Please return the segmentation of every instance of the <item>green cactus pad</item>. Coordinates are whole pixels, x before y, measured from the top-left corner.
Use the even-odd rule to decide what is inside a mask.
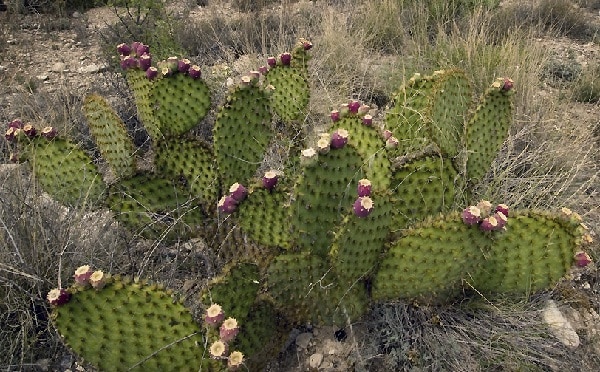
[[[303,119],[307,114],[306,110],[308,105],[310,93],[310,88],[308,82],[302,73],[300,73],[295,69],[289,66],[276,66],[268,71],[266,78],[266,83],[271,85],[275,88],[269,95],[271,103],[273,109],[284,122],[290,122]]]
[[[156,80],[151,89],[150,98],[156,117],[160,123],[160,127],[162,134],[166,137],[177,137],[182,135],[189,131],[201,121],[207,113],[211,106],[210,93],[207,85],[202,79],[194,79],[183,73],[176,73],[176,74]]]
[[[385,242],[389,235],[393,211],[393,205],[390,201],[390,194],[375,193],[371,195],[374,203],[374,209],[367,217],[359,218],[352,212],[347,215],[336,232],[330,254],[331,261],[340,283],[350,285],[359,280],[369,278],[373,269],[383,250]]]
[[[106,186],[101,175],[93,163],[92,159],[78,146],[64,139],[56,138],[50,141],[43,138],[37,138],[33,141],[28,158],[35,178],[46,192],[59,202],[71,206],[81,206],[85,205],[94,206],[101,204],[105,196]]]
[[[255,188],[250,194],[246,200],[239,204],[238,209],[238,221],[244,232],[246,232],[251,239],[263,245],[273,247],[278,247],[288,249],[292,245],[290,233],[289,208],[289,194],[282,188],[278,186],[271,192],[264,188],[260,187]]]
[[[360,117],[354,115],[344,117],[334,124],[335,126],[346,129],[350,134],[348,141],[351,145],[355,147],[363,159],[363,171],[365,175],[371,182],[374,191],[380,191],[388,189],[390,185],[391,167],[386,148],[385,143],[375,128],[364,125]]]
[[[164,141],[157,144],[155,162],[157,169],[160,173],[176,182],[180,183],[198,202],[214,208],[217,202],[217,197],[219,188],[212,150],[208,145],[201,141],[193,140],[181,139],[177,141]]]
[[[355,148],[348,144],[340,149],[332,149],[326,154],[319,154],[316,164],[304,167],[294,189],[295,199],[292,203],[290,212],[293,232],[297,243],[301,250],[311,251],[317,255],[324,257],[328,254],[333,238],[333,229],[351,209],[357,194],[357,181],[362,178],[361,168],[363,161]]]
[[[171,181],[144,174],[140,174],[113,186],[110,191],[107,203],[110,209],[115,212],[116,219],[130,229],[146,238],[159,239],[169,241],[193,235],[198,229],[203,220],[202,212],[191,200],[189,194]]]
[[[267,284],[268,292],[277,307],[293,321],[300,324],[309,323],[315,325],[344,325],[357,319],[366,311],[368,304],[365,287],[361,282],[353,286],[340,285],[328,261],[306,252],[297,254],[286,254],[278,256],[269,267],[267,273]]]
[[[150,96],[153,83],[146,76],[144,71],[137,69],[128,69],[125,75],[134,98],[137,110],[138,117],[144,126],[150,137],[153,141],[157,141],[163,137],[161,131],[160,123],[154,114],[154,106],[151,100]]]
[[[494,235],[494,243],[489,253],[485,255],[486,261],[482,270],[471,281],[474,288],[483,293],[517,293],[526,294],[548,288],[556,284],[568,271],[573,264],[581,229],[579,223],[570,223],[557,216],[548,212],[532,211],[517,211],[511,213],[507,221],[506,230]]]
[[[482,101],[471,120],[467,123],[466,130],[467,164],[467,175],[471,181],[476,182],[482,179],[489,169],[492,162],[508,136],[509,129],[512,122],[512,100],[513,90],[505,91],[502,87],[505,80],[501,78],[496,80],[486,92]]]
[[[89,125],[90,131],[102,156],[106,161],[112,170],[115,176],[119,178],[126,178],[133,175],[135,167],[134,145],[127,131],[123,122],[110,106],[108,102],[102,97],[98,95],[93,94],[86,97],[83,106],[83,110]]]
[[[204,352],[202,332],[186,308],[174,300],[168,293],[154,285],[133,282],[117,278],[113,278],[102,290],[71,288],[73,294],[69,302],[53,309],[52,315],[54,323],[66,343],[70,347],[86,361],[105,371],[128,371],[191,370],[215,370],[210,368],[213,361],[201,359]]]
[[[476,227],[464,224],[458,211],[446,215],[430,218],[404,231],[402,236],[389,244],[389,249],[382,259],[373,280],[372,297],[379,302],[403,298],[430,301],[445,300],[458,294],[462,286],[462,280],[468,280],[478,273],[492,242],[489,234],[485,234]]]
[[[244,183],[253,176],[261,163],[272,135],[271,124],[271,115],[269,111],[269,101],[263,90],[254,83],[247,86],[241,85],[234,89],[228,97],[227,101],[218,114],[213,131],[214,137],[214,149],[219,171],[224,187],[228,187],[236,182]]]
[[[437,156],[428,156],[403,164],[399,164],[393,175],[392,186],[392,191],[395,198],[394,202],[396,211],[392,228],[394,230],[402,229],[414,222],[419,221],[430,215],[449,210],[453,205],[456,188],[454,184],[457,173],[450,160]]]

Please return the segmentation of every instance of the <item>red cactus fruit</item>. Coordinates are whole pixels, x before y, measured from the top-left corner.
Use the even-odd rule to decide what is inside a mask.
[[[301,151],[301,157],[300,159],[301,165],[305,166],[309,166],[315,164],[318,158],[318,155],[317,150],[316,152],[314,148],[309,148]]]
[[[477,206],[481,212],[481,216],[484,217],[486,217],[490,215],[492,211],[492,205],[489,201],[485,200],[481,200],[477,205]]]
[[[137,50],[142,43],[140,42],[134,41],[136,42],[132,42],[130,46],[133,53],[137,53]]]
[[[34,138],[37,134],[37,130],[35,128],[32,124],[29,123],[25,125],[22,130],[25,135],[30,138]]]
[[[357,192],[358,192],[358,196],[361,197],[370,196],[372,187],[371,181],[365,178],[358,181]]]
[[[235,200],[232,196],[228,195],[226,195],[221,198],[218,203],[218,208],[219,212],[225,214],[229,214],[233,213],[236,209],[237,202]]]
[[[583,251],[578,251],[574,256],[575,262],[578,267],[585,267],[591,263],[592,261],[591,257],[585,252]]]
[[[104,271],[97,270],[92,273],[89,278],[89,282],[93,288],[97,290],[101,290],[106,284],[107,276],[102,272]]]
[[[76,270],[73,277],[77,285],[85,286],[89,284],[89,280],[93,272],[93,271],[89,265],[83,265],[76,269]]]
[[[244,360],[244,355],[239,351],[233,351],[229,356],[227,366],[228,364],[228,369],[231,371],[235,371],[239,369],[240,369],[243,364]]]
[[[360,218],[367,217],[372,211],[374,207],[374,204],[372,200],[369,196],[359,196],[356,200],[353,205],[353,211],[356,216]]]
[[[147,71],[150,66],[151,66],[152,60],[150,55],[148,54],[144,54],[139,57],[139,66],[143,71]]]
[[[343,147],[347,144],[349,135],[347,130],[340,128],[339,127],[331,136],[331,142],[330,144],[332,149],[338,149]]]
[[[64,289],[53,289],[48,292],[47,297],[48,302],[53,306],[58,306],[62,305],[66,303],[70,300],[71,294]]]
[[[122,69],[124,70],[128,70],[128,69],[137,67],[138,65],[138,60],[135,58],[131,56],[124,56],[121,60],[120,64]]]
[[[142,43],[139,43],[136,48],[135,50],[138,57],[139,57],[145,54],[149,54],[150,53],[150,49],[149,46]]]
[[[227,344],[220,340],[217,340],[210,346],[209,350],[212,358],[217,359],[225,358],[227,354],[228,349]]]
[[[383,129],[382,135],[383,139],[387,141],[389,138],[393,136],[393,134],[390,130],[386,129],[384,131]]]
[[[348,108],[350,113],[357,114],[359,109],[361,105],[359,101],[353,100],[351,100],[348,104]]]
[[[5,139],[10,142],[15,142],[16,140],[17,135],[21,132],[21,129],[13,127],[9,127],[5,133]]]
[[[330,114],[330,117],[333,122],[339,121],[340,119],[340,111],[336,110],[332,110]]]
[[[48,127],[44,127],[41,132],[41,136],[49,140],[50,140],[56,137],[57,136],[57,132],[55,128],[51,126],[46,126]]]
[[[505,78],[503,82],[502,89],[502,90],[507,92],[513,89],[514,85],[514,81],[509,78]]]
[[[399,141],[396,137],[392,136],[386,140],[386,148],[391,149],[398,147],[399,143]]]
[[[24,127],[24,123],[19,119],[14,119],[8,124],[8,128],[22,129]]]
[[[363,124],[370,127],[373,123],[373,117],[371,115],[367,114],[368,115],[364,115],[362,119]]]
[[[306,50],[310,50],[313,46],[313,45],[309,40],[303,39],[301,40],[300,40],[302,44],[303,49]]]
[[[184,59],[178,60],[177,67],[178,72],[187,73],[189,69],[191,66],[191,62],[189,59],[185,58]]]
[[[507,205],[505,204],[498,204],[495,209],[495,212],[499,212],[503,214],[507,217],[509,216],[509,209]]]
[[[272,191],[276,185],[278,181],[278,177],[275,171],[266,171],[262,179],[262,181],[263,187],[270,191]]]
[[[242,202],[246,198],[248,194],[248,190],[241,184],[236,182],[229,188],[229,192],[231,197],[237,202]]]
[[[473,225],[478,224],[482,220],[481,216],[481,212],[479,208],[476,206],[469,206],[462,211],[461,217],[464,223],[468,225]]]
[[[493,216],[497,221],[498,223],[497,229],[495,230],[502,230],[506,226],[508,219],[508,218],[504,213],[500,212],[495,212]]]
[[[499,223],[495,216],[489,216],[485,218],[484,218],[480,224],[479,225],[480,229],[483,231],[489,231],[498,230],[499,228]]]
[[[197,65],[193,65],[189,68],[188,72],[189,76],[193,78],[193,79],[197,79],[201,77],[201,70],[199,66]]]
[[[277,59],[274,57],[272,56],[267,58],[267,62],[268,66],[273,67],[275,67],[277,63]]]
[[[224,318],[224,312],[221,306],[213,303],[206,311],[204,316],[204,320],[206,324],[212,327],[217,327],[223,322]]]
[[[236,319],[231,317],[225,320],[222,324],[219,330],[220,339],[225,342],[229,342],[235,338],[239,332],[239,327]]]
[[[283,53],[279,56],[280,58],[281,64],[285,66],[289,66],[291,62],[291,58],[292,58],[291,54],[287,52],[284,53]]]
[[[125,56],[129,56],[131,52],[131,50],[130,46],[124,43],[122,43],[117,46],[117,50],[120,55]]]
[[[262,75],[266,75],[268,71],[268,67],[263,65],[258,68],[258,72]]]
[[[158,70],[156,67],[152,66],[148,68],[145,73],[146,73],[146,77],[150,80],[151,80],[155,79],[158,75]]]

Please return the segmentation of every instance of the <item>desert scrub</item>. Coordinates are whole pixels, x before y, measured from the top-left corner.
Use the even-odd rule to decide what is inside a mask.
[[[585,103],[597,103],[600,99],[600,67],[596,65],[594,66],[589,66],[573,84],[572,91],[573,100]]]

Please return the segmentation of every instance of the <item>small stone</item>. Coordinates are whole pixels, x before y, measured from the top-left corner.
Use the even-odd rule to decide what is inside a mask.
[[[51,72],[55,72],[58,73],[63,72],[66,70],[66,66],[65,63],[61,62],[55,62],[50,69]]]
[[[44,81],[48,80],[49,76],[48,78],[48,75],[38,75],[35,77],[39,80]]]
[[[76,19],[81,17],[81,13],[77,11],[75,11],[74,13],[73,11],[72,17]]]
[[[82,67],[81,66],[78,70],[79,73],[84,73],[91,74],[103,72],[107,70],[107,67],[103,65],[90,64],[90,65]]]
[[[310,342],[313,336],[312,333],[304,332],[306,333],[302,333],[297,336],[295,342],[298,348],[301,349],[307,349]]]
[[[323,354],[319,353],[314,353],[316,354],[312,354],[309,358],[309,365],[311,369],[318,369],[322,363],[323,359]]]
[[[553,300],[549,300],[546,306],[543,310],[543,316],[544,322],[548,325],[551,332],[558,340],[566,346],[572,348],[576,348],[580,345],[580,340],[578,335],[569,321],[566,319]]]

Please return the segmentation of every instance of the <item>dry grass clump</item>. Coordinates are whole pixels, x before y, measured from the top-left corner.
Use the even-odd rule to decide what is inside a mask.
[[[600,65],[593,66],[589,66],[579,77],[575,82],[572,89],[573,100],[585,103],[598,103],[600,100]]]

